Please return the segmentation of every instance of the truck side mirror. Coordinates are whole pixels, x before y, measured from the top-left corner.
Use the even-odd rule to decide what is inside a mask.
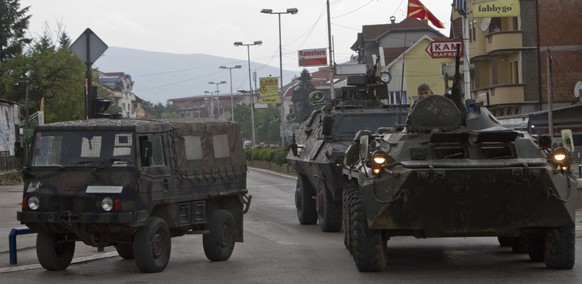
[[[332,134],[333,122],[333,117],[327,115],[323,117],[323,121],[322,134],[325,136],[329,136]]]
[[[15,157],[20,158],[22,156],[22,152],[23,150],[22,146],[20,142],[15,142],[14,145],[14,149]]]
[[[150,159],[152,156],[152,142],[148,140],[145,140],[141,142],[140,149],[140,154],[142,166],[149,166],[150,164]]]

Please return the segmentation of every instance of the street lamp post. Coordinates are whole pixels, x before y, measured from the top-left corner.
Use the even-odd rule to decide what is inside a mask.
[[[285,133],[284,110],[283,87],[283,74],[282,57],[281,22],[281,14],[298,14],[298,8],[289,8],[285,11],[279,12],[275,12],[271,9],[262,9],[260,13],[271,14],[278,14],[279,34],[279,39],[280,75],[280,88],[279,93],[281,105],[280,114],[280,123],[282,147],[286,146],[285,145]]]
[[[216,89],[217,105],[216,118],[218,119],[220,115],[220,104],[219,99],[220,101],[219,94],[219,86],[220,84],[224,84],[228,83],[225,81],[216,82],[211,81],[207,84],[212,84],[216,85]]]
[[[223,66],[219,66],[220,69],[227,69],[229,70],[230,80],[230,85],[231,103],[231,120],[234,121],[234,98],[232,86],[232,69],[239,69],[243,66],[239,65],[236,65],[231,67]]]
[[[255,41],[252,43],[234,42],[234,46],[238,47],[239,46],[247,46],[248,62],[249,84],[249,91],[251,95],[251,109],[252,139],[253,145],[254,147],[256,145],[255,134],[254,109],[254,99],[252,86],[252,82],[250,54],[250,46],[258,45],[262,45],[262,41]]]

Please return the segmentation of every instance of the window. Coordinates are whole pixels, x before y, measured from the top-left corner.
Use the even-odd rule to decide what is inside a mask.
[[[228,140],[228,138],[226,134],[221,134],[219,135],[213,135],[213,140],[214,154],[215,158],[222,158],[229,157],[230,155]]]
[[[146,167],[153,166],[164,166],[166,165],[164,153],[163,136],[161,135],[153,135],[149,136],[139,136],[140,144],[140,152],[141,162],[142,166]]]
[[[200,136],[184,136],[185,152],[187,161],[188,160],[198,160],[202,159],[202,151],[201,140]]]
[[[83,137],[82,139],[81,150],[81,157],[93,158],[100,157],[101,149],[101,145],[102,137],[100,136],[94,136],[90,138]]]
[[[519,82],[519,66],[518,61],[514,61],[510,63],[510,69],[511,83],[514,84],[518,84]]]

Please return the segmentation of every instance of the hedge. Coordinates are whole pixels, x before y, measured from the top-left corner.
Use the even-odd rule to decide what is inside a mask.
[[[246,160],[263,161],[273,162],[278,165],[282,165],[288,163],[286,158],[289,151],[289,147],[282,148],[280,147],[276,147],[272,148],[245,148]]]

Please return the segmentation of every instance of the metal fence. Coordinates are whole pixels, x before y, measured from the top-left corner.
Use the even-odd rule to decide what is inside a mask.
[[[20,169],[21,165],[19,164],[18,160],[19,159],[14,156],[10,156],[10,155],[9,151],[0,151],[0,173],[9,172],[15,171]]]

